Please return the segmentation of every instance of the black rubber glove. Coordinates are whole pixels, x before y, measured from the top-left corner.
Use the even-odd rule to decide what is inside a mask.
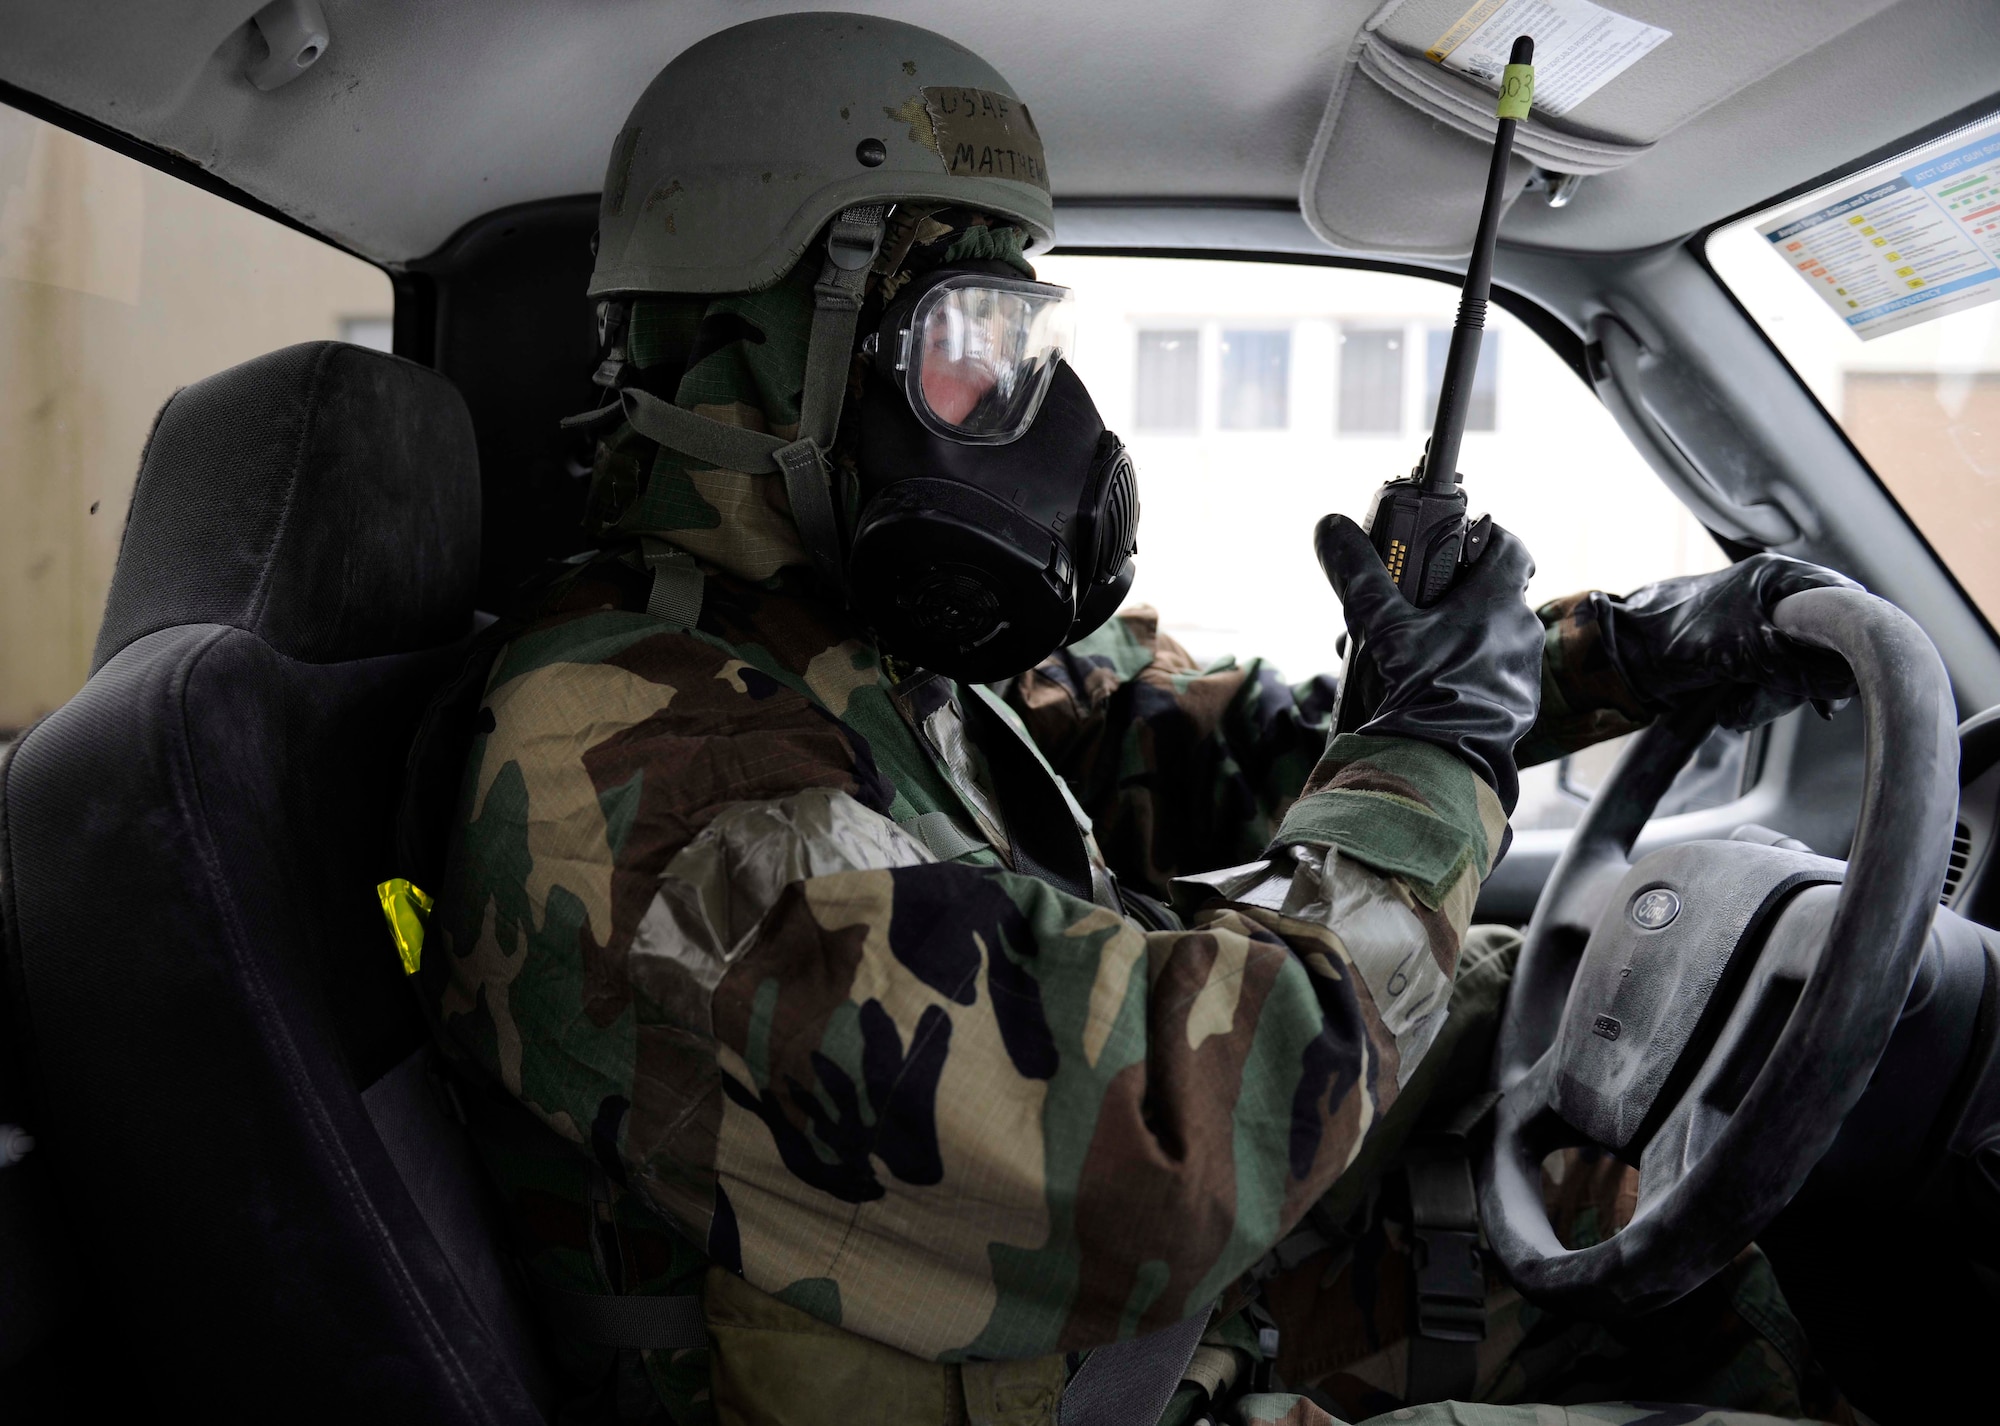
[[[1315,544],[1320,562],[1341,601],[1350,638],[1363,642],[1380,675],[1385,694],[1361,734],[1415,739],[1454,751],[1492,788],[1510,814],[1519,795],[1514,747],[1535,721],[1539,699],[1544,628],[1523,597],[1534,563],[1522,542],[1495,524],[1486,553],[1437,604],[1422,609],[1407,603],[1360,527],[1342,515],[1328,515],[1316,526]]]
[[[1726,689],[1716,715],[1721,726],[1743,732],[1793,710],[1808,699],[1829,705],[1854,696],[1857,690],[1848,664],[1836,654],[1795,641],[1775,628],[1769,612],[1783,597],[1817,587],[1861,587],[1831,569],[1780,555],[1759,553],[1718,572],[1672,579],[1645,586],[1621,598],[1593,593],[1606,653],[1640,704],[1656,715],[1684,706],[1690,699],[1713,690]]]

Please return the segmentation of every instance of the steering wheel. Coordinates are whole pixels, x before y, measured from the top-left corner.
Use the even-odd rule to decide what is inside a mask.
[[[1533,1302],[1576,1315],[1616,1319],[1665,1305],[1708,1280],[1760,1232],[1798,1191],[1864,1090],[1905,1005],[1937,906],[1956,813],[1958,747],[1950,685],[1935,649],[1913,620],[1885,601],[1851,589],[1816,589],[1781,600],[1772,613],[1779,630],[1841,654],[1854,670],[1866,725],[1866,771],[1849,862],[1737,840],[1685,842],[1630,861],[1631,848],[1660,797],[1714,724],[1708,708],[1661,720],[1636,739],[1594,800],[1542,893],[1528,929],[1495,1048],[1497,1104],[1481,1182],[1481,1212],[1491,1243],[1517,1287]],[[1545,1210],[1539,1166],[1552,1150],[1592,1143],[1639,1167],[1638,1209],[1627,1227],[1596,1245],[1570,1250],[1559,1241]]]

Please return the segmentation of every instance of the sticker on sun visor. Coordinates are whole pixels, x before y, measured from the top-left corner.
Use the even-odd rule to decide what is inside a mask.
[[[1043,144],[1025,104],[1005,95],[973,88],[926,86],[921,90],[935,145],[949,173],[956,177],[991,177],[1030,183],[1047,191],[1049,187]]]
[[[1784,260],[1859,337],[1870,339],[2000,298],[2000,115],[1811,196],[1756,228]]]
[[[1568,112],[1668,38],[1672,32],[1614,12],[1585,0],[1479,0],[1426,51],[1426,58],[1498,88],[1515,38],[1526,33],[1535,41],[1534,110],[1553,116]]]

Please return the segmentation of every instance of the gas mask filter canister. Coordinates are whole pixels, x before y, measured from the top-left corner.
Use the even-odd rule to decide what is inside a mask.
[[[1081,380],[1063,359],[1073,340],[1072,298],[1067,289],[1021,279],[983,262],[929,273],[891,304],[862,349],[872,355],[857,426],[860,503],[848,560],[850,597],[888,651],[963,681],[991,682],[1020,673],[1110,618],[1131,586],[1139,510],[1135,470],[1121,440],[1106,430]]]

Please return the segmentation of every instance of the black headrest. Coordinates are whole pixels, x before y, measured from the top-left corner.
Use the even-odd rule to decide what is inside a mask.
[[[443,375],[406,360],[339,342],[312,342],[275,351],[188,386],[166,402],[145,449],[93,659],[93,671],[143,635],[182,624],[222,624],[250,631],[290,658],[325,664],[431,647],[460,637],[468,628],[479,554],[480,494],[473,429],[463,398]]]

